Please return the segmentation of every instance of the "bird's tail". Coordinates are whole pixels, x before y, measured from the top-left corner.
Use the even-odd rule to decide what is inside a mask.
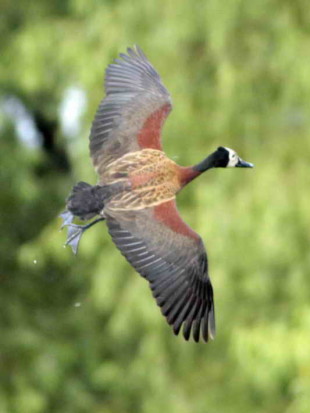
[[[79,182],[73,187],[72,191],[67,200],[67,210],[71,212],[75,216],[82,220],[88,220],[101,213],[104,209],[105,191],[105,187],[97,185],[93,186],[85,182]]]

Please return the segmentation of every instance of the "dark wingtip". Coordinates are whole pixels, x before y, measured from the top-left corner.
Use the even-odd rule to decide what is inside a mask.
[[[146,58],[146,57],[141,47],[137,44],[134,45],[135,49],[140,56],[140,57],[145,58]]]
[[[207,317],[206,322],[206,329],[205,333],[204,338],[206,342],[210,339],[213,340],[215,339],[216,333],[215,321],[214,306],[212,302],[211,308],[206,316]]]
[[[173,327],[173,331],[176,336],[178,336],[180,331],[181,327],[182,324],[174,324]]]

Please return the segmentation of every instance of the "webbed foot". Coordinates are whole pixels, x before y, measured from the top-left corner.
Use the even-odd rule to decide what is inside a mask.
[[[88,227],[88,225],[83,226],[69,223],[71,224],[67,224],[68,228],[67,239],[65,245],[69,245],[72,249],[73,252],[76,256],[78,249],[79,243],[81,239],[83,233]]]
[[[66,210],[59,215],[63,220],[63,224],[62,222],[61,229],[62,229],[69,224],[73,223],[74,215],[69,211]]]
[[[77,254],[79,243],[83,234],[85,230],[89,228],[95,224],[100,221],[105,220],[105,218],[103,217],[97,219],[85,225],[81,225],[73,224],[74,215],[69,211],[64,211],[60,216],[63,220],[62,224],[61,229],[66,226],[68,227],[67,239],[65,245],[69,245],[71,247],[74,254]]]

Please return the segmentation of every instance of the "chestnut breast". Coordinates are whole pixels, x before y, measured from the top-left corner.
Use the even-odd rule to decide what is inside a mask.
[[[113,195],[106,207],[114,210],[136,210],[154,206],[166,201],[173,199],[180,188],[180,175],[178,165],[167,157],[164,153],[158,150],[149,149],[145,149],[141,151],[129,153],[107,166],[106,172],[101,177],[100,183],[105,185],[120,182],[126,183],[126,189]]]

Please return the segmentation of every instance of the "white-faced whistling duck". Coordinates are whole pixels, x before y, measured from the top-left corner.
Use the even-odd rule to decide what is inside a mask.
[[[120,54],[120,58],[108,66],[105,76],[105,88],[106,96],[99,105],[91,130],[90,139],[90,152],[94,167],[99,177],[98,183],[94,187],[82,181],[75,185],[67,201],[67,210],[62,214],[63,226],[68,226],[67,242],[76,254],[81,235],[85,230],[99,221],[105,220],[114,243],[129,262],[148,282],[159,307],[176,335],[182,327],[184,339],[189,340],[191,332],[194,341],[198,342],[201,336],[205,342],[215,337],[215,323],[213,291],[208,272],[208,262],[205,248],[199,235],[183,222],[177,210],[175,198],[177,193],[193,179],[211,168],[224,167],[254,167],[251,163],[243,161],[232,149],[221,147],[195,166],[185,167],[179,166],[162,152],[161,131],[165,120],[172,108],[171,99],[158,74],[140,48],[127,48],[127,54]],[[72,224],[74,217],[84,220],[96,219],[84,226]]]

